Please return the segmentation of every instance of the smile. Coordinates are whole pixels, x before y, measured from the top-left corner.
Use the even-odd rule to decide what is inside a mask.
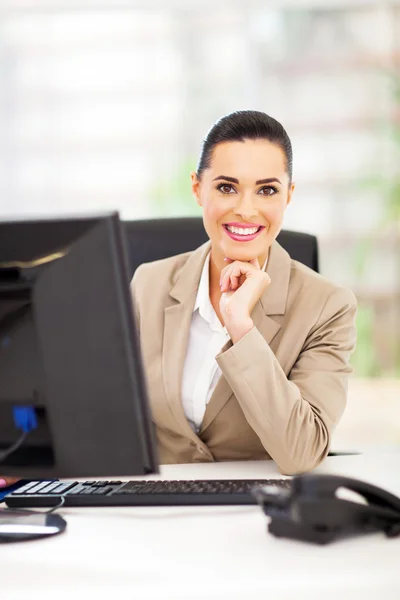
[[[256,238],[265,228],[264,226],[242,227],[225,224],[224,223],[223,227],[228,236],[233,240],[242,242],[246,241],[250,241]]]

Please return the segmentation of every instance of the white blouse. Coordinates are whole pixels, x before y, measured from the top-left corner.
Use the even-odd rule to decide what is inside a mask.
[[[194,305],[184,366],[181,392],[184,412],[192,429],[197,433],[200,429],[207,405],[221,375],[221,371],[215,359],[230,337],[225,327],[223,327],[211,303],[209,295],[209,274],[210,252],[205,261],[200,279],[196,300]],[[265,270],[268,260],[268,255],[262,269]]]

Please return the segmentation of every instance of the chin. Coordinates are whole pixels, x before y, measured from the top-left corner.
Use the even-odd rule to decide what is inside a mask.
[[[224,256],[228,257],[233,260],[237,260],[247,262],[261,255],[267,251],[267,246],[254,245],[253,248],[249,247],[245,248],[237,247],[240,242],[236,245],[228,247],[225,245],[221,249]]]

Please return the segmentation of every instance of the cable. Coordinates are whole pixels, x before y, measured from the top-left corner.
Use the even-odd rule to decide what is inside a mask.
[[[29,432],[24,431],[16,441],[8,448],[4,451],[0,453],[0,462],[4,461],[7,457],[18,449],[25,441],[28,436]]]
[[[35,409],[31,406],[14,406],[13,411],[14,423],[16,428],[28,433],[34,429],[38,426],[37,417]]]
[[[49,514],[53,513],[60,508],[65,504],[65,496],[61,496],[60,501],[59,503],[49,509],[45,511],[39,510],[35,510],[23,508],[7,508],[3,509],[2,514],[6,514],[8,510],[9,512],[25,514],[28,509],[29,513],[44,514]]]
[[[44,511],[44,514],[49,514],[54,512],[60,508],[65,504],[65,496],[61,496],[60,498],[60,502],[50,509],[46,511]],[[40,512],[42,512],[41,510]]]
[[[15,427],[19,430],[22,430],[22,433],[18,439],[8,448],[0,453],[0,462],[2,462],[10,455],[20,448],[25,441],[30,432],[38,426],[36,410],[31,406],[13,406],[13,415]]]
[[[0,462],[1,462],[18,449],[25,441],[31,431],[37,427],[37,416],[35,410],[32,406],[18,406],[13,408],[14,423],[17,429],[21,429],[22,433],[18,439],[6,450],[0,453]],[[49,514],[54,512],[65,504],[65,496],[63,495],[60,499],[59,503],[44,512],[44,514]],[[42,513],[44,511],[35,511]]]

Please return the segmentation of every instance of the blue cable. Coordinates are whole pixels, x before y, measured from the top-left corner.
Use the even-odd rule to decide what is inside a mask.
[[[37,427],[37,418],[35,410],[32,406],[19,406],[13,408],[14,423],[16,428],[22,430],[22,434],[20,436],[10,447],[5,450],[0,452],[0,463],[2,461],[21,447],[31,431]]]
[[[17,406],[13,408],[13,412],[14,422],[17,429],[21,429],[24,433],[28,433],[37,427],[37,416],[35,410],[32,406]]]

